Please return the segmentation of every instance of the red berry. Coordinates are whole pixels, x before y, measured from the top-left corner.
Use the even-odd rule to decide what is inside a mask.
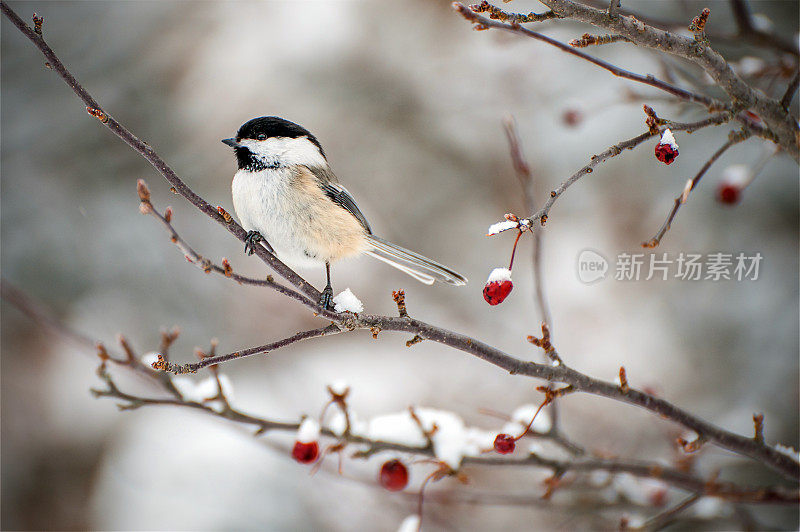
[[[314,462],[319,457],[319,447],[316,441],[305,443],[297,441],[296,440],[292,453],[293,458],[300,463],[306,464]]]
[[[494,441],[494,447],[495,451],[501,454],[508,454],[514,452],[516,444],[515,438],[507,434],[498,434]]]
[[[562,117],[563,122],[569,127],[575,127],[580,124],[583,119],[583,116],[580,110],[576,109],[568,109],[563,112]]]
[[[717,199],[722,203],[731,205],[739,202],[741,190],[738,186],[728,182],[723,182],[718,185],[717,192]]]
[[[671,164],[679,154],[678,150],[669,144],[664,144],[660,143],[655,146],[655,155],[657,159],[667,165]]]
[[[491,305],[497,305],[503,302],[512,290],[513,284],[511,280],[504,280],[502,281],[497,281],[487,282],[483,290],[484,299]]]
[[[397,459],[393,459],[384,463],[380,469],[379,480],[381,486],[390,491],[399,491],[405,488],[408,483],[408,471],[405,465]]]

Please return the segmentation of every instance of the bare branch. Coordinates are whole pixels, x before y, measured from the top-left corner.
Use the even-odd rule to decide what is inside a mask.
[[[627,473],[637,477],[656,479],[679,489],[738,502],[796,504],[800,499],[799,491],[776,487],[756,488],[704,479],[655,462],[601,458],[583,458],[567,460],[550,459],[532,453],[526,457],[516,458],[504,458],[492,456],[465,457],[463,464],[468,465],[495,466],[527,466],[548,468],[560,476],[567,472],[584,473],[594,471],[607,471],[611,473]],[[124,392],[114,383],[103,361],[98,369],[98,375],[106,384],[106,389],[92,391],[98,397],[109,397],[122,400],[121,409],[129,410],[147,406],[173,406],[190,408],[214,416],[245,424],[258,426],[257,435],[269,430],[297,430],[299,423],[274,421],[253,416],[240,411],[228,404],[223,410],[218,410],[205,403],[187,400],[179,393],[173,398],[140,397]],[[416,447],[390,442],[372,440],[347,432],[340,437],[328,429],[323,429],[322,434],[352,443],[368,445],[368,450],[358,452],[353,456],[366,458],[379,451],[388,450],[400,451],[419,455],[434,456],[430,442],[425,447]],[[144,373],[162,387],[171,391],[164,379],[165,374],[148,371]],[[50,327],[46,312],[29,314],[36,324]],[[54,330],[68,338],[84,336],[60,324]],[[8,299],[14,305],[22,301],[27,306],[38,305],[22,293],[22,298]],[[123,360],[116,362],[123,368],[138,369],[135,365]],[[556,397],[564,394],[563,390],[549,391],[549,397]],[[85,347],[94,349],[95,341],[89,340]],[[582,450],[572,454],[584,454]],[[4,297],[10,292],[3,290]]]
[[[800,150],[797,145],[798,122],[781,105],[777,100],[772,99],[750,86],[737,75],[723,57],[709,46],[705,41],[701,42],[653,27],[631,17],[610,18],[604,10],[597,9],[569,0],[542,0],[543,3],[562,16],[590,24],[609,32],[626,36],[635,44],[653,49],[686,59],[698,65],[727,93],[731,100],[740,104],[746,109],[752,108],[766,123],[779,145],[797,161],[800,160]]]
[[[699,493],[694,493],[683,500],[676,505],[658,514],[643,524],[639,529],[643,530],[656,531],[662,529],[674,521],[680,513],[687,509],[697,502],[701,497]]]
[[[516,124],[513,116],[507,116],[503,122],[504,128],[508,142],[513,166],[524,193],[526,211],[533,212],[536,206],[533,177],[529,165],[526,160],[522,149]],[[552,330],[552,319],[543,286],[544,282],[541,263],[542,245],[542,230],[532,231],[533,247],[532,256],[533,276],[536,304],[543,322]]]
[[[631,72],[589,55],[574,48],[542,34],[523,27],[516,23],[506,23],[493,21],[477,14],[462,4],[457,2],[452,5],[464,18],[482,28],[494,28],[524,35],[547,43],[575,56],[588,61],[610,72],[615,76],[645,84],[657,88],[686,101],[702,104],[714,112],[725,108],[724,104],[710,97],[683,89],[649,75],[645,76]]]
[[[541,224],[546,220],[550,210],[557,199],[573,184],[584,176],[593,172],[594,167],[603,162],[618,155],[625,149],[632,149],[648,139],[657,135],[658,131],[649,131],[628,140],[617,143],[598,155],[592,156],[590,162],[551,191],[550,196],[541,209],[528,218],[533,221],[539,220]],[[690,133],[709,126],[722,124],[730,120],[733,114],[728,111],[712,115],[705,119],[692,123],[684,123],[662,120],[673,131],[686,131]]]
[[[110,130],[150,163],[174,188],[176,192],[185,198],[205,214],[224,227],[241,241],[244,242],[247,232],[233,220],[226,221],[216,209],[190,189],[151,147],[128,130],[102,109],[100,105],[84,88],[63,64],[43,38],[27,25],[3,0],[0,7],[4,15],[42,52],[51,68],[65,81],[86,106],[89,113],[97,118]],[[312,301],[319,301],[320,293],[315,288],[261,246],[256,246],[256,255],[280,275],[297,288]],[[318,313],[325,315],[334,314],[319,308]]]
[[[166,216],[161,214],[151,203],[148,195],[145,204],[146,208],[142,210],[142,214],[151,215],[159,221],[170,235],[170,239],[184,255],[190,263],[195,265],[206,273],[212,272],[220,274],[241,284],[269,287],[310,307],[314,307],[316,303],[299,292],[274,281],[271,275],[264,279],[255,279],[234,273],[227,260],[223,260],[222,266],[215,264],[195,251],[176,231],[171,221],[172,215]],[[144,184],[144,180],[140,180],[139,188]]]
[[[791,54],[797,57],[800,53],[797,44],[776,34],[755,29],[744,33],[738,31],[734,34],[715,31],[707,31],[707,36],[709,40],[716,43],[735,44],[745,43],[752,46],[772,49]],[[630,16],[646,24],[660,28],[678,30],[685,28],[686,24],[684,20],[665,20],[652,17],[628,9],[620,8],[620,15]],[[598,9],[604,8],[607,4],[607,0],[583,0],[583,3]]]
[[[541,14],[533,12],[526,14],[528,15],[508,13],[490,4],[488,1],[484,0],[481,3],[470,6],[470,9],[478,13],[484,12],[488,12],[491,19],[519,23],[539,22],[560,17],[551,10]]]
[[[697,185],[705,174],[717,159],[732,146],[747,139],[750,136],[748,132],[744,132],[737,134],[732,134],[731,138],[717,150],[692,179],[688,181],[681,194],[675,198],[673,206],[668,215],[665,221],[654,236],[649,240],[641,244],[646,248],[654,248],[658,246],[661,240],[669,229],[680,207],[687,201],[689,194]]]
[[[800,68],[795,73],[795,74],[787,88],[781,100],[781,105],[784,109],[788,109],[798,88],[798,85],[800,85]]]
[[[586,47],[594,45],[600,45],[609,44],[621,41],[630,42],[630,41],[626,36],[610,34],[600,35],[593,35],[585,32],[580,39],[575,39],[569,42],[570,46],[578,48]],[[613,0],[612,1],[613,6]]]
[[[324,336],[338,334],[344,331],[334,324],[328,326],[301,332],[286,338],[271,343],[242,350],[223,355],[217,356],[206,357],[198,362],[179,365],[170,365],[169,367],[162,365],[157,362],[153,364],[153,368],[174,373],[194,373],[203,368],[213,365],[258,354],[269,354],[274,351],[303,340]]]

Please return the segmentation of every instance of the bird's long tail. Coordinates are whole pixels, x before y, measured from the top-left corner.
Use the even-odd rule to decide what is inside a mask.
[[[373,248],[366,253],[396,268],[426,284],[433,284],[435,280],[458,286],[465,285],[468,281],[462,275],[440,264],[414,252],[382,239],[373,235],[368,235],[367,239]]]

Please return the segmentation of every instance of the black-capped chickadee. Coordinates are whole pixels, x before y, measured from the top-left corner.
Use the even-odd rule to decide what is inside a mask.
[[[235,138],[221,140],[235,149],[239,169],[233,178],[232,193],[234,207],[244,229],[248,231],[244,252],[252,254],[255,246],[262,242],[290,267],[326,266],[327,284],[319,301],[323,307],[330,308],[333,293],[330,277],[330,265],[336,260],[365,253],[383,261],[426,284],[439,281],[462,286],[468,282],[463,276],[432,260],[373,235],[371,227],[347,190],[342,186],[330,168],[320,143],[309,131],[297,124],[278,117],[253,118],[240,127]]]

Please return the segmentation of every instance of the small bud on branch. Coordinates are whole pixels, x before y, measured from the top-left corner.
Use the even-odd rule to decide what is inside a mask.
[[[755,434],[754,436],[754,440],[759,443],[764,443],[764,436],[763,432],[764,428],[764,417],[763,413],[753,414],[754,430]]]
[[[596,45],[608,44],[620,41],[630,42],[630,39],[622,35],[614,34],[594,35],[586,33],[579,39],[574,39],[568,43],[575,48],[581,48]]]
[[[34,32],[40,36],[42,35],[42,29],[44,18],[45,17],[40,16],[35,13],[34,13],[32,17],[32,20],[34,24]]]
[[[392,292],[392,297],[397,306],[399,315],[402,319],[408,317],[405,301],[405,294],[404,290],[398,290]]]
[[[96,118],[105,124],[109,121],[108,115],[104,113],[101,109],[89,107],[87,105],[86,109],[88,114]]]

